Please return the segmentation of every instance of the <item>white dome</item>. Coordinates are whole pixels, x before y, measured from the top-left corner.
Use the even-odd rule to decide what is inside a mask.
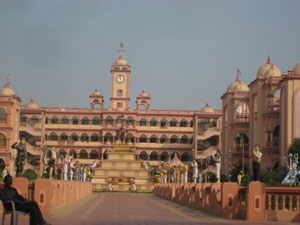
[[[122,56],[121,54],[118,59],[113,63],[116,65],[128,65],[128,63]]]
[[[201,112],[209,113],[214,112],[214,109],[211,107],[210,106],[207,102],[206,104],[201,110]]]
[[[35,103],[33,98],[31,98],[30,104],[29,102],[26,106],[26,108],[31,109],[36,109],[40,107]]]
[[[281,75],[281,73],[279,69],[276,65],[272,64],[270,56],[269,56],[266,64],[263,65],[258,69],[257,74],[257,78],[261,77],[262,78],[271,77],[269,76],[280,77]],[[271,72],[270,70],[271,68]]]
[[[299,63],[295,65],[293,69],[294,75],[300,75],[300,63]]]

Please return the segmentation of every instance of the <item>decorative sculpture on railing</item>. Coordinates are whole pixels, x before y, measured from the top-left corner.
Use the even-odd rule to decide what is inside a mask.
[[[282,184],[296,185],[300,183],[299,182],[297,178],[297,175],[300,174],[300,170],[298,170],[298,159],[299,155],[297,154],[290,154],[289,157],[289,171],[288,173],[282,182]]]

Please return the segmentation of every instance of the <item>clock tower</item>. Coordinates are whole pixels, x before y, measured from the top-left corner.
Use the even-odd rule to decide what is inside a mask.
[[[111,93],[111,108],[114,109],[121,109],[125,110],[129,109],[129,100],[130,102],[129,90],[130,68],[130,66],[128,62],[123,58],[122,53],[124,51],[123,47],[123,46],[122,42],[119,50],[120,54],[119,58],[112,64],[111,69],[112,84]]]

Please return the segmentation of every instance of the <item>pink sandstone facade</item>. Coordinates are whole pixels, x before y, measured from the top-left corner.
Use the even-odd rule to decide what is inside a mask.
[[[151,109],[150,104],[151,97],[143,90],[136,100],[136,108],[130,108],[130,92],[129,94],[131,68],[129,63],[121,55],[111,66],[111,87],[110,108],[104,108],[104,96],[96,89],[89,97],[89,108],[41,107],[36,104],[33,99],[26,105],[21,105],[21,98],[15,94],[10,85],[9,78],[0,94],[0,156],[5,159],[6,165],[10,172],[14,175],[14,161],[16,153],[11,149],[11,145],[21,137],[25,137],[28,156],[25,169],[32,168],[41,173],[40,164],[43,150],[47,151],[50,147],[54,147],[60,156],[65,155],[73,155],[79,163],[90,164],[96,159],[106,159],[106,153],[114,144],[118,143],[116,132],[124,121],[126,134],[125,142],[136,150],[141,160],[147,160],[153,164],[173,158],[176,153],[182,161],[189,161],[195,158],[204,158],[211,150],[215,150],[221,146],[220,138],[221,134],[221,111],[212,109],[207,103],[201,110],[173,110]]]
[[[260,144],[262,152],[262,169],[267,169],[272,168],[277,164],[285,167],[288,156],[288,150],[293,141],[293,139],[300,136],[300,64],[295,65],[294,68],[289,70],[287,74],[282,74],[276,65],[273,64],[269,56],[267,62],[258,69],[256,77],[248,86],[240,79],[240,72],[238,69],[236,80],[229,85],[226,92],[222,96],[222,149],[225,160],[223,160],[223,172],[227,173],[238,160],[242,160],[251,166],[252,150],[255,144]]]

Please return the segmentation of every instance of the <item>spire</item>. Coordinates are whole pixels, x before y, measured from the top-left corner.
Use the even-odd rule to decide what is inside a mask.
[[[121,40],[120,45],[120,49],[118,51],[120,54],[120,58],[122,58],[122,52],[124,52],[125,51],[124,46]]]
[[[34,103],[34,101],[33,97],[31,97],[30,102],[33,103]]]
[[[267,64],[271,64],[271,55],[270,54],[268,55]]]
[[[10,87],[10,75],[11,74],[7,73],[7,80],[5,84],[5,87]]]
[[[240,80],[241,72],[238,66],[236,77],[236,81],[239,81]]]

